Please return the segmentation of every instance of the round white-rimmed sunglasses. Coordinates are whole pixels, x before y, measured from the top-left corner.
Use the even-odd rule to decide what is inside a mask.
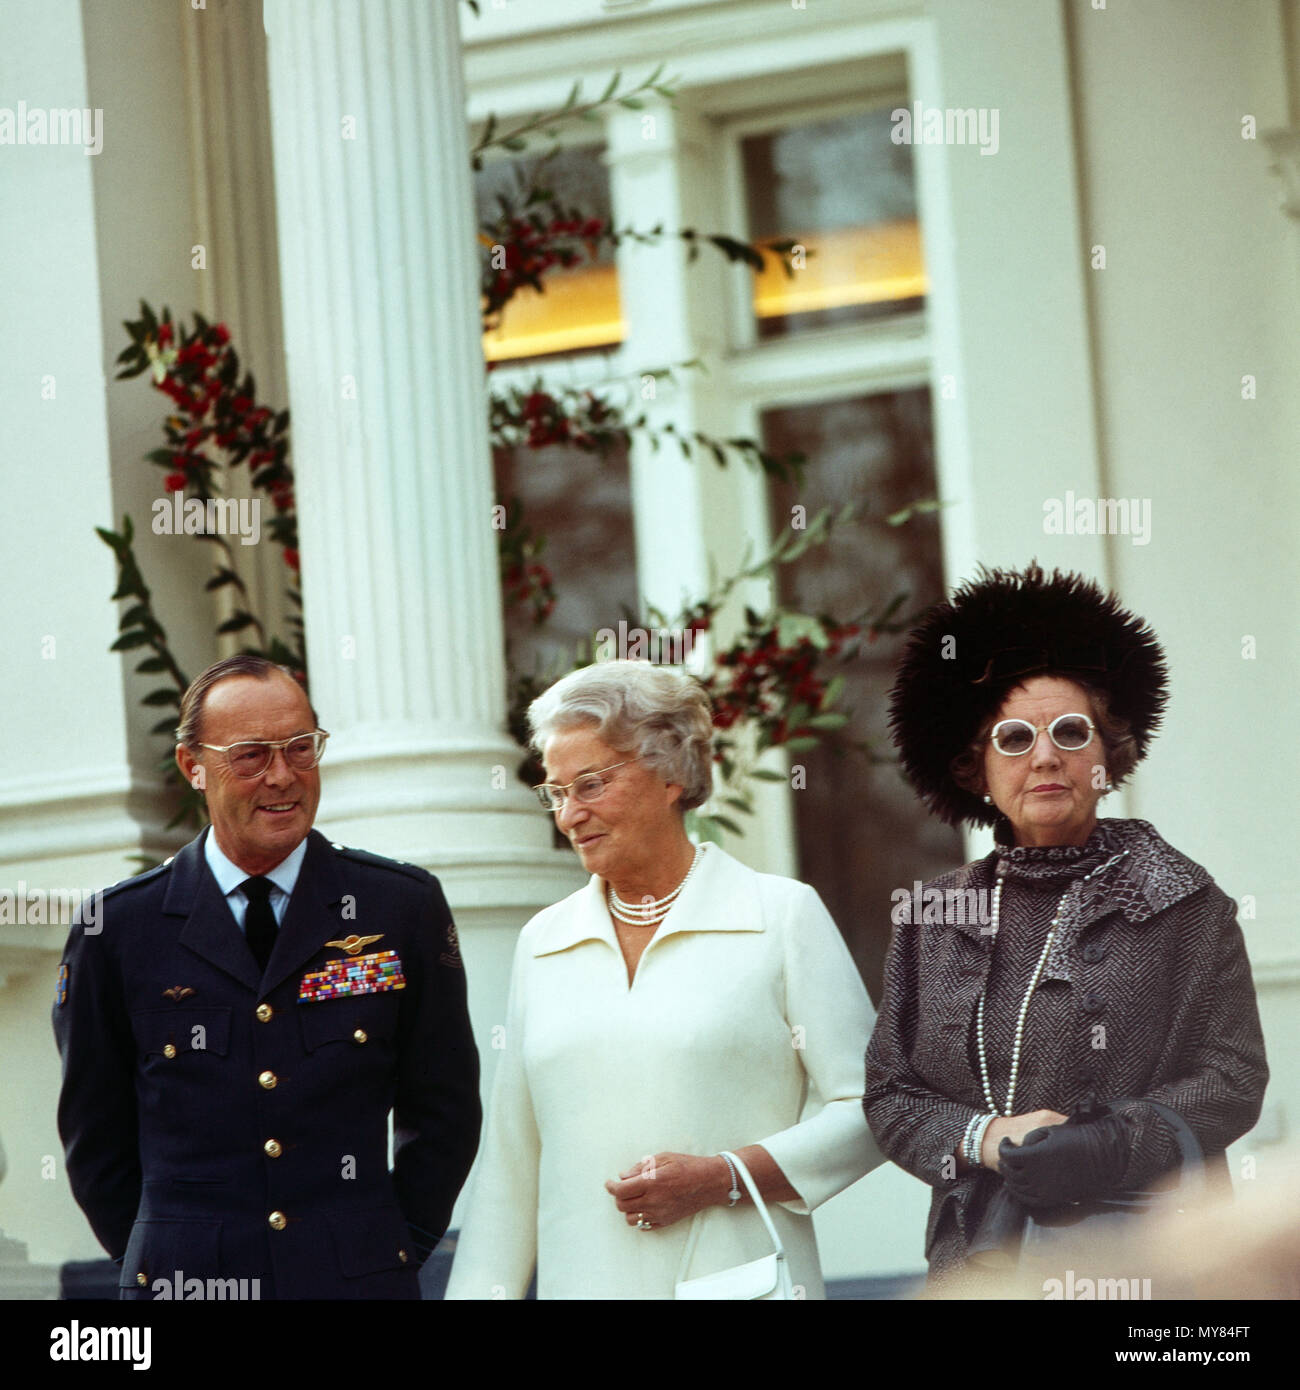
[[[1054,745],[1063,751],[1077,751],[1089,746],[1095,731],[1095,725],[1088,717],[1077,713],[1067,713],[1058,717],[1045,726],[1036,726],[1025,720],[1016,718],[1003,720],[995,724],[990,734],[990,740],[998,752],[1006,756],[1019,756],[1029,753],[1035,746],[1039,732],[1046,731]]]

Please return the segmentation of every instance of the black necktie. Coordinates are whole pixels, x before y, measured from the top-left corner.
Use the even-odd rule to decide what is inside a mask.
[[[264,971],[274,946],[277,933],[277,925],[270,903],[271,881],[264,877],[257,876],[246,879],[240,886],[248,900],[245,922],[245,934],[248,945],[260,968]]]

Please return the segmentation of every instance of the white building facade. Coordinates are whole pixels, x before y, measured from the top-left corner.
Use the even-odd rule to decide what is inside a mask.
[[[461,929],[487,1088],[514,936],[527,917],[580,881],[513,775],[480,350],[470,140],[491,112],[502,122],[560,107],[574,82],[597,94],[617,71],[633,82],[661,63],[676,95],[603,110],[594,126],[615,223],[754,233],[753,140],[912,114],[911,177],[923,285],[888,291],[888,245],[841,299],[885,308],[770,333],[748,271],[666,240],[621,246],[615,266],[621,327],[606,350],[503,361],[497,380],[568,385],[650,375],[692,360],[647,406],[654,422],[720,437],[765,437],[777,415],[915,393],[929,405],[941,577],[950,586],[985,565],[1053,564],[1093,574],[1151,622],[1167,649],[1173,699],[1154,752],[1109,812],[1146,818],[1239,901],[1274,1073],[1260,1126],[1232,1151],[1267,1175],[1300,1119],[1300,1085],[1287,1061],[1300,1043],[1300,955],[1291,936],[1298,753],[1284,736],[1300,675],[1297,634],[1300,402],[1300,7],[1295,0],[1158,0],[1108,7],[1099,0],[631,0],[480,0],[478,16],[448,0],[216,0],[105,7],[73,0],[9,0],[0,50],[0,90],[35,106],[103,110],[103,151],[0,144],[3,263],[23,270],[0,281],[5,419],[0,484],[13,512],[4,644],[11,658],[0,774],[0,888],[96,888],[125,876],[131,855],[178,843],[163,827],[145,682],[109,646],[117,632],[111,559],[91,528],[147,517],[160,480],[140,457],[158,443],[159,401],[141,385],[114,385],[111,365],[140,298],[228,323],[266,398],[292,407],[312,697],[331,733],[319,824],[333,837],[422,864],[441,877]],[[53,1114],[59,1072],[48,1020],[63,933],[49,924],[0,924],[0,1054],[6,1059],[0,1228],[46,1270],[99,1252],[67,1189]],[[785,524],[759,471],[711,465],[636,443],[626,463],[636,591],[672,614]],[[899,1170],[883,1169],[817,1215],[828,1278],[919,1271],[926,1190]],[[193,544],[144,533],[138,550],[177,650],[192,672],[225,650],[208,635],[224,610],[195,614],[207,566]],[[802,875],[798,792],[772,782],[735,854],[768,871]],[[1129,499],[1133,525],[1114,534],[1053,528],[1047,518],[1078,500]],[[277,559],[263,558],[245,576],[267,615],[284,615]],[[972,112],[970,122],[926,139],[927,113]],[[806,304],[835,307],[834,278]]]

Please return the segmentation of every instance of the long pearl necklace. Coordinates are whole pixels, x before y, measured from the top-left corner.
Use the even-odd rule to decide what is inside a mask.
[[[1015,1113],[1013,1107],[1020,1062],[1020,1057],[1028,1009],[1047,960],[1070,892],[1068,887],[1059,900],[1042,950],[1023,999],[1017,1019],[1012,1052],[1009,1084],[1005,1108],[999,1111],[991,1086],[987,1059],[984,1024],[985,990],[980,992],[977,1009],[977,1035],[978,1057],[985,1098],[991,1114],[1009,1116]],[[991,911],[991,934],[995,942],[999,924],[1000,904],[1004,876],[1000,873],[996,880]],[[1129,851],[1124,850],[1090,872],[1080,882],[1085,883],[1126,856]]]
[[[655,926],[665,917],[694,874],[702,856],[703,846],[697,846],[690,865],[684,877],[674,890],[661,899],[630,903],[620,897],[612,885],[608,885],[608,906],[612,915],[625,924],[642,927]]]

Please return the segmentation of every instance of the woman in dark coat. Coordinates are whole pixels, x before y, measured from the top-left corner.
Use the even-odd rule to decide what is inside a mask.
[[[980,1291],[979,1266],[967,1258],[988,1241],[990,1212],[1045,1212],[1145,1188],[1180,1164],[1172,1122],[1152,1105],[1161,1102],[1187,1123],[1205,1153],[1207,1179],[1227,1184],[1226,1147],[1256,1123],[1268,1074],[1253,986],[1234,903],[1201,867],[1171,847],[1143,820],[1096,819],[1097,802],[1144,756],[1166,701],[1163,656],[1151,630],[1088,580],[1031,567],[1022,573],[989,571],[931,611],[910,636],[892,696],[891,722],[904,770],[932,810],[947,822],[993,823],[997,848],[988,856],[935,880],[896,908],[880,1013],[868,1050],[864,1111],[883,1153],[933,1188],[924,1246],[932,1280],[955,1293]]]

